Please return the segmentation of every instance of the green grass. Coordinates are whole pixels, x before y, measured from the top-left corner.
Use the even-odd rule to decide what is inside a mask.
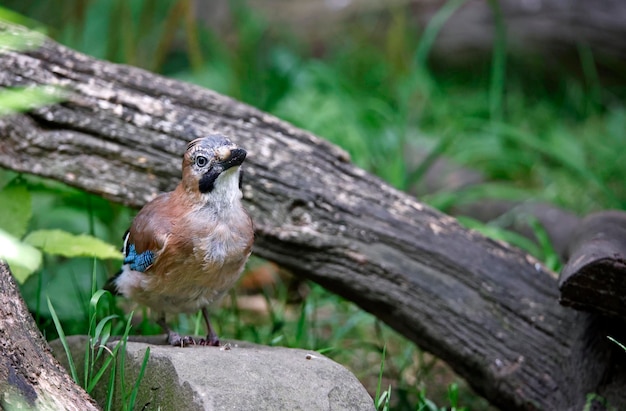
[[[374,402],[377,410],[386,411],[390,409],[392,389],[390,384],[388,389],[383,391],[382,388],[383,375],[385,360],[386,348],[386,344],[383,348],[380,369],[378,377],[378,383],[376,388],[376,392],[374,398]]]
[[[611,341],[617,345],[622,349],[625,351],[626,351],[626,345],[623,344],[614,338],[610,336],[606,337]]]
[[[240,1],[230,2],[232,18],[224,32],[215,32],[194,20],[188,1],[142,0],[78,0],[60,5],[33,0],[8,0],[4,6],[24,14],[0,13],[53,36],[62,43],[96,57],[139,66],[214,89],[276,115],[345,148],[358,166],[378,175],[400,189],[416,194],[428,168],[440,158],[480,172],[486,182],[460,190],[442,187],[419,198],[445,212],[457,205],[489,199],[548,202],[583,215],[591,211],[626,208],[624,145],[626,118],[623,83],[605,87],[592,49],[581,45],[578,49],[578,65],[547,70],[537,60],[513,58],[509,55],[506,28],[497,1],[489,1],[496,17],[494,50],[490,59],[468,67],[445,67],[431,60],[431,50],[444,23],[465,0],[448,0],[426,27],[417,27],[402,6],[346,23],[341,34],[319,46],[269,22]],[[415,410],[461,409],[484,409],[486,405],[443,365],[354,305],[313,284],[304,283],[308,291],[304,300],[294,301],[288,289],[293,280],[287,280],[257,294],[267,309],[260,311],[242,309],[243,296],[233,291],[213,316],[221,336],[260,343],[315,349],[350,367],[370,391],[380,409]],[[22,285],[22,292],[42,331],[51,339],[66,333],[99,335],[102,339],[125,332],[124,322],[114,318],[127,315],[118,307],[98,308],[104,297],[95,287],[116,271],[118,262],[45,255],[42,268]],[[59,228],[75,234],[88,233],[118,247],[134,211],[53,182],[23,176],[17,189],[27,188],[33,214],[27,231]],[[537,243],[501,228],[497,221],[482,223],[464,217],[464,224],[527,250],[555,270],[560,264],[542,226],[530,219]],[[5,91],[1,96],[11,110],[31,106],[32,98]],[[179,332],[203,333],[199,316],[179,317]],[[158,334],[161,329],[146,319],[127,333]],[[82,385],[91,386],[98,377],[98,370],[87,367]],[[89,364],[106,353],[94,345],[87,352]],[[0,171],[0,189],[15,179],[16,174]],[[251,270],[265,263],[255,259],[250,264]],[[134,399],[131,391],[126,398],[129,405]]]
[[[123,397],[121,401],[124,410],[134,410],[137,394],[146,369],[151,349],[147,348],[137,377],[128,391],[125,371],[126,345],[130,334],[133,312],[130,312],[125,320],[117,314],[111,314],[110,292],[96,288],[96,265],[94,260],[94,266],[92,277],[92,291],[89,306],[89,323],[87,344],[85,348],[84,367],[81,379],[63,327],[49,297],[47,299],[47,303],[54,326],[67,358],[69,370],[74,382],[84,388],[87,393],[91,395],[108,370],[109,378],[107,386],[107,400],[104,407],[106,411],[113,409],[114,388],[118,387]],[[120,335],[119,339],[112,349],[108,345],[112,332],[116,335]],[[123,331],[115,331],[113,324],[118,319],[117,328],[123,327]],[[100,304],[103,297],[105,302]]]

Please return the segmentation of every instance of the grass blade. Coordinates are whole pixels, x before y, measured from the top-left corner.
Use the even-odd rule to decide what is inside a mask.
[[[113,361],[109,378],[109,381],[107,387],[107,398],[105,406],[105,410],[108,411],[113,409],[112,407],[113,399],[115,388],[115,384],[117,368],[117,361]],[[111,358],[115,358],[115,356],[111,356]]]
[[[430,20],[425,29],[417,49],[415,58],[419,67],[426,67],[426,62],[436,38],[443,26],[456,11],[460,7],[468,0],[449,0],[440,8]]]
[[[105,349],[107,350],[106,345],[108,342],[111,335],[111,331],[112,327],[111,323],[113,319],[119,318],[119,315],[110,315],[101,320],[96,328],[96,331],[93,337],[93,339],[99,346],[98,350],[93,359],[95,362],[99,359]]]
[[[503,121],[503,105],[506,71],[506,53],[507,45],[506,30],[499,0],[490,0],[489,3],[493,13],[495,26],[494,41],[492,62],[491,69],[491,81],[489,93],[489,99],[490,117],[492,122],[499,123]]]
[[[110,356],[106,358],[102,365],[96,374],[90,379],[89,384],[86,388],[87,393],[91,393],[110,365],[113,363],[112,372],[113,374],[115,367],[116,360],[118,349],[117,345],[116,348],[112,351]]]
[[[375,402],[377,409],[381,398],[381,390],[382,382],[384,367],[386,352],[386,342],[383,347],[383,351],[382,352],[380,369],[379,373],[378,380],[375,397]]]
[[[65,335],[55,310],[54,309],[49,297],[47,297],[47,301],[48,307],[52,317],[56,330],[58,334],[67,357],[70,369],[71,375],[76,384],[81,385],[78,377],[77,372],[69,346]]]
[[[611,336],[607,336],[608,339],[616,344],[620,347],[625,351],[626,351],[626,346],[618,341],[612,337]]]
[[[96,374],[92,377],[88,387],[86,388],[87,392],[91,392],[102,377],[104,373],[111,363],[117,363],[117,359],[119,358],[121,370],[120,377],[123,388],[124,386],[124,370],[125,350],[126,344],[130,330],[133,313],[132,311],[129,315],[124,333],[120,340],[111,353],[111,356],[107,357],[103,364]],[[111,320],[115,316],[109,316],[102,320],[98,325]],[[101,344],[102,349],[105,349],[103,344]],[[114,373],[115,364],[112,369]]]
[[[88,334],[90,337],[85,351],[84,374],[84,383],[83,387],[90,385],[91,376],[94,371],[95,359],[95,345],[99,339],[98,326],[96,326],[97,310],[97,306],[100,298],[109,291],[101,290],[94,291],[95,283],[95,267],[96,261],[94,258],[94,266],[92,272],[92,296],[89,302],[88,310],[89,314],[89,325]],[[102,331],[100,327],[100,332]]]
[[[305,298],[301,305],[301,311],[296,325],[295,346],[300,347],[306,347],[310,344],[307,344],[310,333],[307,332],[307,316],[308,306],[307,301]]]
[[[133,410],[141,381],[142,381],[150,354],[150,347],[147,347],[142,363],[139,374],[136,380],[133,388],[131,392],[129,400],[127,404],[127,409]]]

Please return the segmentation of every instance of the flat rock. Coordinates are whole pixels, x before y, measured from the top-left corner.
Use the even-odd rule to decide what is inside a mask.
[[[120,382],[119,367],[112,409],[122,409],[137,379],[146,350],[150,348],[149,359],[137,395],[133,409],[142,410],[273,410],[375,410],[372,399],[354,375],[341,365],[314,351],[257,345],[245,342],[231,341],[224,342],[222,347],[195,346],[183,348],[144,342],[128,342],[126,346],[124,388]],[[70,336],[68,341],[77,370],[81,379],[88,336]],[[92,394],[101,405],[106,404],[106,388],[110,375],[107,371]],[[54,355],[67,369],[68,361],[60,341],[56,340],[50,343]],[[154,342],[165,339],[160,337],[147,341]],[[115,343],[109,343],[108,348],[113,349]],[[101,364],[96,364],[96,372]]]

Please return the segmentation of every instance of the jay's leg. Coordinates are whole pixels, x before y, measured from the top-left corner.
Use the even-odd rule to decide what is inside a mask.
[[[167,339],[168,343],[172,346],[176,346],[183,347],[191,345],[195,343],[194,339],[190,336],[181,336],[177,333],[172,330],[167,324],[165,320],[165,314],[163,313],[157,321],[157,324],[162,327],[167,334]]]
[[[213,346],[219,346],[220,344],[219,339],[212,326],[209,317],[208,311],[205,306],[204,308],[203,306],[202,311],[203,317],[205,321],[207,329],[208,335],[207,333],[206,345]]]

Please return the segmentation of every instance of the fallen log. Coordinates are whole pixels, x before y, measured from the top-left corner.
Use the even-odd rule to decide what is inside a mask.
[[[180,156],[189,140],[218,129],[250,152],[243,189],[246,205],[256,225],[256,242],[254,252],[355,302],[419,345],[447,362],[489,401],[507,410],[582,410],[590,393],[606,397],[611,406],[626,406],[626,395],[622,387],[624,371],[615,368],[620,349],[605,338],[611,325],[591,315],[559,306],[557,276],[525,253],[461,227],[455,220],[419,202],[351,164],[347,155],[339,148],[267,114],[209,90],[158,76],[136,68],[98,61],[47,40],[30,51],[5,51],[0,58],[0,85],[6,87],[22,85],[50,85],[62,87],[69,93],[65,102],[0,119],[0,166],[52,178],[137,208],[161,191],[172,189],[180,175]],[[20,29],[4,25],[0,30],[20,33]]]
[[[568,248],[568,263],[564,266],[559,279],[559,286],[561,293],[561,303],[581,310],[596,312],[626,320],[626,213],[621,211],[606,211],[588,215],[573,233],[573,238]]]
[[[6,263],[0,260],[0,409],[13,410],[17,409],[56,410],[67,410],[86,411],[99,409],[94,400],[90,398],[84,390],[77,386],[53,356],[47,343],[39,331],[22,298]]]

